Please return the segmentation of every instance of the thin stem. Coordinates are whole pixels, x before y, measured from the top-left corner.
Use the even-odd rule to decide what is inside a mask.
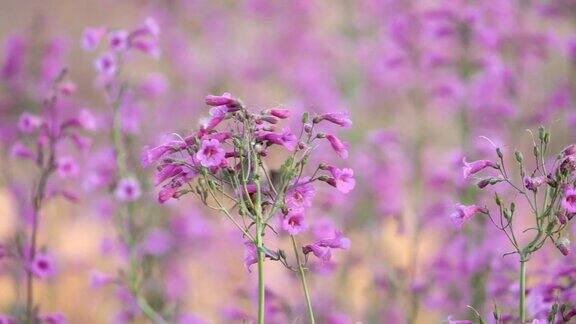
[[[265,298],[264,271],[264,257],[262,237],[262,230],[261,226],[260,221],[258,221],[256,235],[257,262],[258,264],[258,324],[264,324]],[[257,219],[261,218],[258,215]]]
[[[525,294],[526,286],[525,288],[526,278],[526,261],[523,254],[520,255],[521,258],[520,263],[520,276],[519,280],[520,288],[519,294],[520,292],[519,301],[519,315],[520,323],[525,323]]]
[[[258,324],[264,324],[265,300],[264,268],[264,256],[265,258],[263,240],[262,236],[264,228],[262,211],[261,204],[261,191],[259,177],[255,176],[254,180],[257,188],[256,193],[255,209],[256,227],[256,242],[255,242],[257,254],[258,270]]]
[[[308,314],[309,320],[311,324],[315,324],[315,321],[310,296],[307,285],[304,268],[303,268],[298,251],[297,246],[295,239],[293,235],[291,235],[291,239],[293,248],[295,255],[296,260],[298,267],[302,288],[305,296]]]

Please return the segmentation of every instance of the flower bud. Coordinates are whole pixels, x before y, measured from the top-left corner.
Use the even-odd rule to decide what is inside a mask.
[[[302,119],[301,120],[303,124],[307,123],[308,121],[309,116],[308,112],[304,112],[302,116]]]
[[[517,151],[515,151],[515,158],[518,163],[523,163],[523,156],[521,152]]]
[[[570,253],[570,241],[569,239],[565,237],[560,237],[556,242],[556,246],[561,253],[565,256],[569,255]]]
[[[503,154],[500,148],[497,148],[496,151],[499,158],[501,159],[503,158]]]

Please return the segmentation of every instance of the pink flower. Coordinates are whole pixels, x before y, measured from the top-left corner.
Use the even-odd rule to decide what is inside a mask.
[[[290,116],[290,112],[288,109],[284,109],[274,108],[276,109],[271,109],[270,112],[271,115],[280,119],[285,119],[289,117]]]
[[[127,31],[123,30],[119,30],[112,32],[109,34],[108,41],[110,48],[115,51],[119,52],[127,50],[129,46],[128,41],[129,35]]]
[[[106,28],[96,27],[87,27],[84,31],[81,37],[81,41],[80,41],[82,49],[86,51],[91,51],[95,50],[98,46],[102,37],[103,37],[106,32]]]
[[[224,93],[223,95],[219,96],[214,95],[210,95],[206,96],[205,101],[207,105],[212,106],[234,106],[238,103],[236,99],[232,97],[230,93]]]
[[[141,249],[143,253],[150,255],[157,256],[161,256],[168,252],[172,245],[172,239],[168,232],[164,230],[158,229],[154,229],[149,233],[145,239],[141,244]]]
[[[94,66],[97,72],[103,75],[107,76],[111,76],[115,74],[117,70],[117,63],[114,54],[108,52],[103,54],[94,61]]]
[[[570,244],[571,244],[569,239],[565,237],[560,237],[556,242],[556,244],[555,244],[559,251],[565,256],[569,255],[570,253]]]
[[[170,198],[174,198],[177,193],[178,189],[179,188],[170,187],[166,187],[160,191],[158,195],[158,199],[159,203],[163,203],[170,199]]]
[[[53,276],[55,272],[54,262],[51,256],[43,252],[35,253],[34,259],[30,262],[29,266],[29,270],[36,276],[43,279]]]
[[[33,159],[35,155],[33,151],[28,148],[21,143],[20,142],[16,142],[12,147],[10,151],[10,155],[12,158],[27,159]]]
[[[140,157],[140,160],[143,167],[146,167],[157,162],[166,155],[184,148],[186,143],[184,143],[174,141],[164,144],[160,145],[156,147],[152,148],[145,147]]]
[[[59,313],[51,313],[53,314],[49,314],[41,315],[39,319],[41,323],[46,324],[65,324],[67,323],[66,319],[64,315]]]
[[[287,150],[292,151],[294,150],[297,144],[297,138],[292,132],[289,128],[284,128],[280,134],[272,133],[268,133],[264,135],[263,139],[268,141],[271,143],[279,145],[284,146]]]
[[[25,112],[24,111],[20,117],[18,124],[18,126],[19,130],[23,133],[31,133],[38,129],[41,125],[42,123],[42,119],[38,116]]]
[[[321,120],[326,120],[342,127],[349,128],[352,124],[352,122],[347,111],[344,111],[342,112],[327,113],[319,116],[320,121]]]
[[[331,259],[331,249],[348,249],[350,246],[350,240],[342,235],[341,231],[335,230],[331,235],[331,236],[321,239],[315,243],[308,245],[304,246],[302,250],[305,255],[311,252],[317,257],[321,259],[324,263]]]
[[[287,190],[285,198],[285,202],[288,208],[295,209],[300,209],[312,206],[312,201],[316,193],[315,188],[312,183],[308,182],[308,178],[302,178],[300,182],[292,186]]]
[[[144,27],[147,32],[151,35],[156,37],[157,36],[160,34],[160,27],[157,22],[153,17],[149,17],[145,19],[144,23]]]
[[[524,186],[529,190],[536,192],[538,187],[544,183],[545,182],[545,178],[541,176],[539,177],[533,177],[525,176],[523,180]]]
[[[222,163],[225,158],[225,150],[220,146],[220,142],[216,139],[211,139],[209,140],[203,140],[202,144],[200,149],[195,156],[202,166],[207,167],[214,167],[218,166]]]
[[[304,215],[302,210],[292,210],[289,214],[285,216],[282,222],[282,229],[287,232],[291,235],[296,235],[302,231],[306,229],[306,225],[304,223]]]
[[[335,167],[331,166],[328,169],[332,176],[327,182],[331,185],[335,187],[341,192],[346,194],[347,193],[354,189],[356,183],[353,177],[354,174],[352,169],[349,168],[339,169]]]
[[[99,288],[114,282],[116,280],[113,276],[105,274],[101,272],[97,271],[93,271],[90,275],[90,286],[93,288]]]
[[[456,206],[456,210],[451,214],[450,213],[450,218],[454,225],[459,229],[461,229],[464,223],[482,209],[475,205],[468,206],[460,204]]]
[[[145,54],[149,55],[157,60],[160,56],[160,48],[159,48],[156,40],[154,39],[145,39],[139,38],[131,41],[131,47],[144,53]]]
[[[139,182],[134,178],[125,178],[120,180],[117,185],[115,191],[115,196],[119,201],[128,202],[134,201],[138,199],[141,195],[141,190]]]
[[[479,172],[488,167],[497,168],[498,168],[498,165],[488,160],[479,160],[468,163],[465,157],[462,159],[463,167],[463,175],[464,179],[468,179],[470,176],[475,174]]]
[[[574,188],[567,188],[565,192],[563,197],[561,201],[561,205],[563,209],[564,209],[570,213],[576,213],[576,189]]]
[[[171,178],[179,174],[183,171],[182,167],[172,164],[167,164],[158,167],[157,171],[154,176],[154,185],[156,186],[160,184],[166,180],[166,179]]]
[[[332,147],[337,154],[343,159],[347,159],[349,154],[348,155],[347,145],[335,136],[333,135],[327,135],[326,138],[330,143]]]
[[[329,247],[323,246],[316,243],[308,245],[307,245],[302,248],[303,254],[307,254],[311,252],[317,257],[323,261],[326,262],[330,261],[331,257],[331,251]]]
[[[65,178],[71,178],[77,176],[79,172],[79,168],[76,162],[73,158],[69,157],[60,157],[56,163],[57,171],[60,177]]]

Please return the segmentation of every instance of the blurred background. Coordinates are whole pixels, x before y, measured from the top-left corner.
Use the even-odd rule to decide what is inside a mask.
[[[355,124],[341,136],[350,146],[350,158],[340,164],[355,169],[356,189],[347,196],[320,189],[308,217],[312,231],[323,226],[337,226],[353,242],[349,250],[334,252],[333,263],[312,265],[311,292],[319,323],[442,323],[452,319],[473,319],[469,304],[488,318],[497,303],[503,313],[515,311],[517,256],[501,257],[511,249],[502,235],[480,216],[459,232],[449,220],[457,202],[487,204],[493,196],[474,189],[474,180],[462,179],[462,159],[496,159],[493,142],[509,154],[519,148],[530,154],[533,133],[540,124],[552,129],[552,153],[574,141],[576,78],[576,2],[569,0],[414,1],[398,0],[316,1],[215,0],[131,1],[24,1],[0,0],[0,38],[3,42],[0,88],[0,134],[2,155],[0,185],[0,244],[7,247],[27,230],[31,193],[37,174],[32,162],[14,159],[14,144],[20,141],[17,125],[22,112],[38,113],[51,81],[65,68],[76,89],[62,111],[90,111],[94,121],[82,151],[63,146],[61,154],[74,160],[74,172],[54,175],[53,192],[40,215],[39,248],[52,256],[56,273],[36,283],[41,313],[62,313],[70,323],[147,322],[140,312],[133,310],[127,292],[109,281],[126,267],[125,252],[119,242],[114,220],[117,203],[111,193],[111,112],[93,63],[103,50],[84,51],[80,41],[86,27],[133,30],[152,17],[161,30],[151,51],[129,55],[121,68],[131,92],[121,107],[131,173],[141,179],[143,194],[137,205],[138,245],[146,275],[145,293],[152,306],[176,323],[231,323],[254,319],[256,274],[243,267],[244,248],[241,237],[230,224],[189,197],[159,205],[151,179],[152,170],[140,167],[139,157],[143,147],[157,145],[174,133],[187,134],[208,114],[203,97],[228,91],[254,109],[284,106],[298,116],[304,111],[326,112],[348,110]],[[296,277],[279,263],[268,262],[269,323],[306,323],[305,308]],[[551,305],[536,293],[562,269],[574,264],[574,257],[563,257],[551,245],[530,267],[529,315],[539,316]],[[23,279],[15,262],[0,253],[0,313],[11,314],[23,300]],[[288,246],[287,237],[280,235],[272,239],[276,246]],[[302,235],[301,243],[310,242],[310,233]]]

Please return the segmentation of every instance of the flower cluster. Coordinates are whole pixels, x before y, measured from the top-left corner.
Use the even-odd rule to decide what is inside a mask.
[[[115,75],[120,67],[121,62],[133,51],[138,51],[156,58],[161,54],[157,43],[160,30],[158,23],[152,18],[147,18],[143,24],[129,31],[124,29],[112,30],[105,27],[89,27],[85,29],[81,38],[81,46],[86,51],[94,51],[98,49],[103,40],[105,41],[105,50],[94,62],[94,66],[100,77],[103,81]]]
[[[196,194],[204,204],[225,214],[248,240],[246,244],[247,251],[245,262],[249,270],[251,264],[258,263],[260,274],[264,256],[270,259],[280,261],[290,269],[284,251],[272,249],[265,245],[262,238],[268,228],[276,232],[271,221],[273,217],[279,217],[280,229],[293,237],[307,228],[305,215],[306,209],[312,206],[317,183],[325,183],[343,193],[349,193],[355,186],[353,170],[320,163],[308,174],[308,164],[316,146],[323,145],[331,147],[336,154],[344,159],[348,157],[347,144],[333,134],[327,134],[319,130],[324,122],[348,128],[352,123],[346,112],[320,114],[310,118],[306,112],[301,119],[301,130],[296,134],[288,126],[280,129],[276,126],[283,120],[290,118],[290,110],[281,108],[264,109],[256,114],[247,109],[241,101],[226,93],[220,96],[211,95],[206,97],[205,102],[210,108],[210,117],[195,131],[190,135],[144,150],[141,159],[143,166],[156,165],[155,184],[161,186],[157,201],[164,203],[171,199],[177,199],[189,193]],[[303,246],[301,251],[295,250],[295,256],[302,277],[304,267],[298,254],[303,253],[306,260],[309,253],[324,261],[330,261],[332,249],[347,249],[351,242],[336,230],[318,238],[316,242]],[[282,148],[287,156],[278,171],[269,169],[267,159],[277,148]],[[237,209],[241,222],[226,208],[229,202]]]
[[[495,219],[488,208],[475,205],[458,205],[455,212],[450,216],[455,225],[459,228],[475,214],[480,212],[488,216],[497,229],[504,233],[514,250],[507,254],[517,254],[520,259],[520,299],[518,320],[523,323],[526,319],[525,308],[525,289],[526,263],[531,259],[533,254],[542,248],[548,240],[552,241],[561,254],[565,256],[570,255],[570,245],[568,223],[574,216],[576,198],[574,186],[576,185],[576,146],[572,144],[558,153],[551,166],[546,155],[550,141],[550,133],[540,126],[533,146],[532,155],[534,163],[532,169],[528,169],[528,163],[521,152],[515,150],[514,158],[521,180],[521,184],[516,184],[512,174],[506,167],[504,154],[500,148],[496,148],[497,162],[486,160],[481,160],[469,163],[463,160],[463,174],[466,179],[489,168],[496,170],[496,175],[484,177],[479,180],[477,186],[482,189],[502,183],[507,185],[519,196],[523,198],[524,206],[517,207],[515,200],[508,205],[504,200],[504,193],[499,190],[493,195],[500,219]],[[524,244],[519,237],[519,233],[514,228],[518,225],[520,214],[517,209],[524,207],[531,211],[533,218],[531,227],[526,228],[523,233],[533,230],[534,234],[528,243]]]
[[[44,208],[46,201],[58,196],[75,203],[80,199],[74,187],[74,183],[79,174],[80,164],[65,149],[71,145],[80,153],[90,148],[91,139],[86,135],[92,130],[93,116],[89,110],[77,110],[68,97],[72,95],[74,87],[72,82],[66,80],[66,72],[64,69],[54,81],[50,92],[37,113],[26,112],[22,113],[17,124],[20,136],[11,149],[11,157],[15,160],[27,160],[38,168],[38,176],[33,181],[31,201],[27,201],[23,206],[22,233],[14,238],[14,241],[1,248],[0,258],[6,257],[21,267],[20,272],[24,274],[25,282],[23,294],[26,298],[22,305],[22,311],[11,317],[1,318],[6,322],[37,322],[66,323],[62,314],[39,314],[39,309],[34,296],[34,279],[47,280],[55,275],[58,267],[54,256],[46,246],[39,248],[40,243],[38,237],[41,226],[45,223]],[[23,208],[30,205],[32,210]]]

